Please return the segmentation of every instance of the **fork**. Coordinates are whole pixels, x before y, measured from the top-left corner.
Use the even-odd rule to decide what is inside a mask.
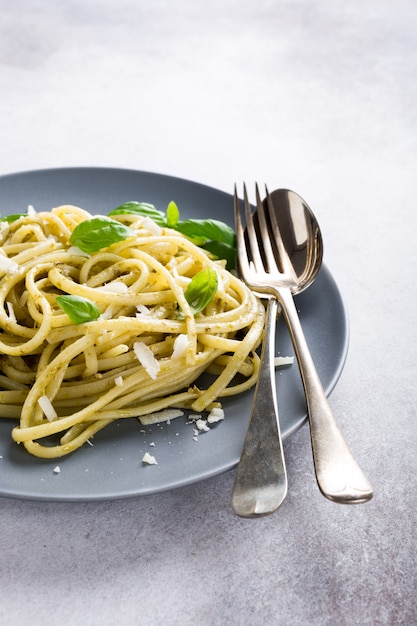
[[[280,429],[276,394],[274,358],[275,354],[275,333],[278,303],[272,291],[267,297],[266,317],[259,372],[250,419],[240,460],[236,470],[231,502],[232,510],[241,517],[260,517],[274,512],[281,506],[287,494],[288,483]],[[264,270],[259,248],[256,243],[256,235],[245,186],[244,191],[244,202],[246,221],[246,230],[251,241],[251,250],[254,264],[250,263],[246,248],[243,228],[240,213],[239,201],[235,187],[234,199],[235,221],[239,266],[242,277],[249,287],[256,289],[258,271]]]

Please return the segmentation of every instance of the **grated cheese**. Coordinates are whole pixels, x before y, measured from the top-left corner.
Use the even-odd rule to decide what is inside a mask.
[[[6,256],[2,254],[0,254],[0,273],[12,274],[16,272],[18,269],[18,264],[14,261]]]
[[[153,424],[161,422],[168,422],[171,420],[184,415],[183,411],[179,409],[165,409],[160,411],[159,411],[142,416],[139,419],[142,424],[146,425]]]
[[[191,414],[191,412],[188,416],[189,422],[191,422],[192,423],[201,418],[201,415],[199,414]]]
[[[145,217],[143,220],[142,224],[144,228],[148,230],[152,235],[159,236],[161,235],[162,231],[161,227],[153,220],[149,217]]]
[[[172,358],[179,358],[184,355],[188,347],[189,343],[188,336],[184,334],[179,334],[176,338],[174,342],[173,352],[172,354]]]
[[[156,458],[147,452],[146,452],[143,457],[142,460],[143,463],[150,465],[156,465],[158,464]]]
[[[117,376],[114,381],[116,386],[123,386],[123,377],[121,376]]]
[[[67,249],[68,254],[79,256],[82,256],[87,258],[91,256],[86,252],[80,249],[80,248],[76,246],[72,246]]]
[[[138,314],[144,315],[148,315],[150,314],[150,310],[146,305],[140,304],[136,307]]]
[[[206,421],[210,424],[216,423],[224,419],[224,410],[221,408],[213,408],[210,412]]]
[[[274,358],[274,365],[275,367],[279,367],[287,365],[292,365],[294,361],[294,357],[293,356],[281,357],[279,356]]]
[[[206,420],[205,420],[201,418],[196,421],[196,426],[199,431],[203,431],[206,432],[210,430],[208,426],[207,425]]]
[[[37,401],[39,406],[44,413],[49,422],[56,420],[58,416],[49,398],[45,395],[44,395],[40,397],[39,397]]]
[[[58,474],[59,474],[61,470],[60,467],[61,466],[57,466],[53,469],[53,473]]]
[[[145,343],[141,342],[135,342],[133,346],[134,351],[136,356],[138,360],[152,379],[155,380],[160,369],[160,365],[150,349]]]
[[[123,294],[128,292],[128,288],[127,285],[123,282],[119,281],[115,281],[103,285],[96,288],[100,291],[110,292],[112,293]]]

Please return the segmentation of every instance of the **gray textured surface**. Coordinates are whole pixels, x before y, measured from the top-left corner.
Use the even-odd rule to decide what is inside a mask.
[[[178,491],[136,499],[94,504],[51,504],[2,499],[0,521],[0,622],[14,625],[41,624],[56,618],[64,625],[203,624],[276,624],[285,626],[416,625],[416,438],[415,280],[417,259],[414,240],[417,221],[414,177],[417,157],[416,4],[410,0],[353,2],[192,1],[49,1],[0,0],[0,173],[67,165],[97,165],[143,169],[184,177],[230,191],[235,181],[266,181],[270,187],[292,186],[308,200],[320,219],[325,237],[325,260],[340,285],[351,314],[351,347],[345,371],[331,399],[338,421],[376,492],[370,504],[348,509],[323,500],[314,483],[307,427],[295,434],[285,445],[290,482],[288,499],[276,516],[261,520],[241,520],[232,515],[229,504],[233,472]]]

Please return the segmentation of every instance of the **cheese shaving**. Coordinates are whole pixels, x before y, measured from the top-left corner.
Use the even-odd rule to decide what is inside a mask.
[[[288,365],[292,365],[294,361],[294,357],[292,356],[289,356],[285,357],[275,357],[274,362],[275,367],[279,367]]]
[[[120,281],[114,281],[101,286],[98,288],[100,291],[104,291],[114,293],[123,294],[128,292],[128,288],[126,284]]]
[[[136,307],[138,314],[143,315],[148,315],[150,314],[150,310],[146,305],[140,304]]]
[[[16,262],[1,254],[0,255],[0,273],[10,274],[15,273],[18,269],[19,266]]]
[[[157,465],[158,463],[155,457],[147,452],[146,452],[143,457],[142,460],[143,463],[150,465]]]
[[[224,419],[224,410],[221,408],[213,408],[210,412],[206,421],[210,424],[216,423]]]
[[[174,342],[174,346],[172,356],[172,358],[178,358],[182,357],[185,353],[189,345],[189,341],[187,335],[183,334],[179,334],[176,338]]]
[[[160,369],[160,365],[150,349],[145,343],[141,342],[135,342],[133,346],[134,351],[136,356],[138,360],[152,379],[155,380]]]
[[[75,256],[80,256],[88,258],[90,255],[86,252],[82,251],[79,247],[75,246],[70,246],[68,249],[68,254],[77,255]]]
[[[162,230],[160,226],[153,220],[149,217],[145,217],[143,220],[142,224],[145,229],[149,231],[152,235],[159,236],[162,234]]]
[[[168,422],[171,420],[184,415],[183,411],[179,409],[165,409],[160,411],[154,412],[140,417],[139,419],[142,424],[147,425],[163,422]]]
[[[58,416],[49,398],[45,395],[39,397],[37,401],[39,406],[44,413],[49,422],[56,420]]]

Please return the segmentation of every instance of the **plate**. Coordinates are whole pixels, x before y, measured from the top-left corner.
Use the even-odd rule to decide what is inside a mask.
[[[0,495],[24,499],[58,501],[94,501],[138,496],[176,488],[212,477],[234,467],[238,461],[246,432],[253,395],[251,391],[224,402],[225,419],[195,439],[193,426],[187,423],[186,417],[174,419],[171,423],[144,427],[135,419],[123,420],[113,424],[96,435],[92,446],[86,445],[68,457],[52,460],[33,458],[21,447],[12,442],[10,432],[15,422],[0,418]],[[107,168],[62,168],[24,172],[0,177],[0,215],[25,211],[29,203],[37,210],[48,210],[60,204],[75,204],[93,213],[106,213],[125,201],[134,200],[149,202],[164,210],[171,199],[177,203],[182,217],[208,217],[220,219],[232,225],[233,213],[233,199],[231,195],[205,185],[179,178],[141,171]],[[327,267],[323,266],[314,284],[296,298],[303,327],[322,382],[328,395],[335,386],[344,366],[348,347],[348,323],[346,309],[336,283]],[[281,425],[284,438],[288,437],[306,421],[306,407],[301,381],[296,363],[276,371],[276,381]],[[281,319],[278,323],[276,352],[283,356],[293,355],[293,349],[284,323]],[[143,465],[142,460],[145,451],[157,458],[158,465]],[[57,465],[60,469],[59,473],[53,471]]]

